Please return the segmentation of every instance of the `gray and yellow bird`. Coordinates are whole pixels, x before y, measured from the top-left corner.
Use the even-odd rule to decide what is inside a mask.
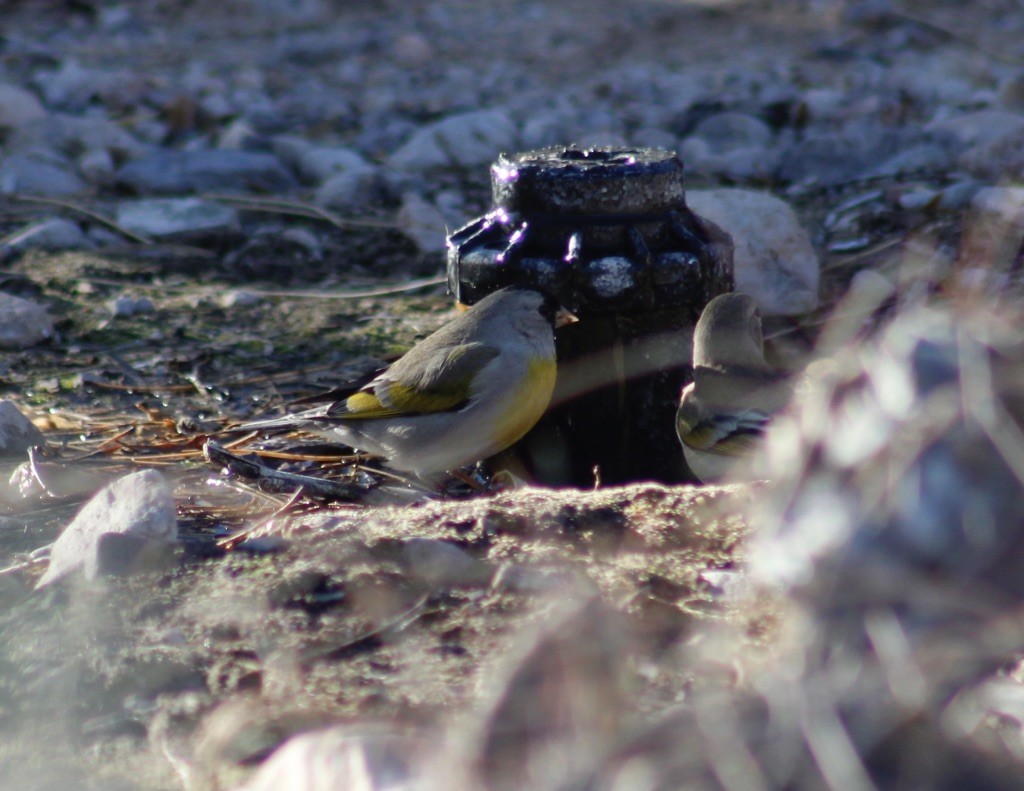
[[[528,432],[547,409],[557,377],[554,330],[559,305],[537,291],[512,286],[489,295],[418,344],[365,385],[349,392],[336,391],[330,395],[338,399],[313,409],[280,418],[246,424],[244,428],[311,428],[357,449],[385,459],[388,466],[431,482],[440,474],[482,460],[510,446]]]
[[[676,427],[686,461],[692,473],[704,483],[720,481],[756,448],[771,417],[785,406],[792,394],[792,388],[785,375],[775,370],[765,359],[760,315],[754,299],[740,292],[717,296],[706,305],[695,328],[693,344],[694,381],[683,389],[677,414]]]

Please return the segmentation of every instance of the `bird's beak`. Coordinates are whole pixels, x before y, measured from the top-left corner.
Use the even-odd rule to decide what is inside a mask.
[[[559,307],[555,314],[555,316],[553,324],[556,329],[579,321],[578,317],[570,311],[563,307]]]

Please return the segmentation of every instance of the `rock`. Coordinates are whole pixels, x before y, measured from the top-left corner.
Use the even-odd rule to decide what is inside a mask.
[[[307,791],[325,791],[329,789],[360,789],[364,791],[402,791],[414,787],[410,762],[423,746],[422,742],[383,734],[372,735],[353,731],[351,727],[337,726],[332,728],[309,732],[294,736],[274,752],[255,774],[239,791],[273,791],[284,788],[303,789]]]
[[[88,151],[104,150],[117,159],[133,158],[144,153],[146,147],[123,127],[105,116],[78,116],[54,113],[42,121],[16,131],[9,142],[14,150],[32,150],[43,144],[70,157],[77,157]]]
[[[274,154],[237,150],[218,149],[195,151],[175,151],[157,150],[125,165],[117,173],[116,179],[119,184],[138,193],[175,194],[194,192],[232,190],[237,191],[280,192],[288,191],[295,186],[295,181]]]
[[[661,148],[667,150],[673,151],[677,150],[677,140],[676,136],[669,132],[660,128],[644,127],[637,130],[628,136],[630,145],[638,147],[646,147]]]
[[[85,188],[84,182],[66,167],[65,163],[58,156],[38,154],[16,154],[0,159],[0,193],[7,194],[21,193],[48,196],[69,196],[82,192]]]
[[[718,154],[738,149],[763,149],[771,143],[772,131],[763,121],[752,116],[736,112],[723,112],[709,117],[700,122],[690,136],[706,141],[712,154]]]
[[[890,157],[874,168],[867,170],[867,176],[895,176],[903,174],[917,174],[925,172],[943,174],[951,169],[951,160],[949,152],[946,147],[930,143],[923,143],[909,147],[899,152]]]
[[[79,512],[52,547],[49,567],[35,587],[41,588],[83,568],[86,579],[96,579],[104,567],[113,565],[101,550],[107,534],[117,534],[143,540],[142,544],[160,549],[168,549],[168,543],[177,540],[176,518],[172,491],[163,475],[155,470],[143,470],[120,478],[97,493]],[[125,545],[115,539],[117,550],[120,555]],[[123,554],[118,560],[118,565],[125,566]]]
[[[416,193],[410,192],[403,196],[402,205],[397,216],[400,231],[417,245],[421,253],[443,253],[446,248],[447,229],[444,217],[434,205]]]
[[[508,113],[501,109],[488,109],[453,115],[420,129],[402,146],[388,158],[387,164],[394,169],[424,170],[449,167],[473,168],[488,165],[502,152],[514,149],[517,143],[516,127]]]
[[[773,174],[777,170],[780,160],[778,152],[756,147],[747,147],[737,148],[720,153],[715,153],[704,139],[692,137],[683,141],[680,147],[680,152],[687,169],[706,174],[725,178],[732,181],[770,180]]]
[[[823,185],[833,185],[864,176],[877,163],[894,155],[904,148],[909,135],[858,125],[849,125],[843,133],[823,133],[811,134],[784,147],[780,155],[780,160],[776,174],[779,180],[790,183],[811,183]]]
[[[45,118],[46,112],[38,98],[32,93],[15,85],[5,84],[0,84],[0,130],[8,130],[20,128]]]
[[[241,289],[233,289],[221,295],[218,300],[218,304],[225,309],[251,307],[261,303],[263,299],[259,294]]]
[[[488,585],[493,575],[493,569],[458,547],[448,542],[429,538],[411,538],[401,543],[400,556],[404,566],[411,575],[436,586],[447,587],[475,587]]]
[[[1,400],[0,405],[0,457],[21,457],[32,447],[43,445],[45,441],[42,434],[18,408],[10,400]]]
[[[322,261],[324,254],[323,245],[319,236],[306,227],[294,226],[285,229],[280,235],[280,240],[299,250],[301,258],[308,261]]]
[[[839,115],[845,109],[847,102],[847,94],[840,90],[829,88],[810,88],[803,93],[803,102],[812,120],[820,121],[830,119]]]
[[[364,170],[350,170],[330,177],[315,191],[313,200],[315,204],[328,208],[340,210],[349,210],[363,206],[378,197],[381,189],[381,182],[379,174],[374,168]]]
[[[18,350],[28,348],[54,336],[54,324],[52,319],[44,308],[30,301],[0,292],[0,349]]]
[[[120,203],[117,212],[117,223],[127,230],[156,239],[235,232],[239,229],[239,213],[232,207],[196,198],[179,198],[175,199],[146,199]]]
[[[77,159],[78,171],[90,182],[97,185],[106,185],[113,181],[116,169],[113,157],[107,149],[94,149],[84,153]]]
[[[1010,134],[1024,131],[1024,115],[1003,110],[987,109],[929,122],[924,128],[925,133],[935,136],[950,136],[964,149],[993,142]]]
[[[373,174],[377,169],[355,151],[345,148],[314,147],[304,151],[298,158],[296,170],[301,179],[313,184],[320,184],[335,176],[345,174]]]
[[[436,57],[436,52],[429,39],[419,33],[409,32],[398,36],[392,44],[391,51],[396,63],[406,67],[422,67]]]
[[[520,138],[522,146],[527,149],[533,149],[568,143],[573,139],[572,126],[567,112],[554,111],[531,113],[525,120]]]
[[[976,145],[964,152],[957,160],[958,166],[977,178],[1002,181],[1020,181],[1024,176],[1024,126],[999,137]]]
[[[63,218],[52,218],[43,221],[20,233],[10,247],[17,249],[32,248],[50,250],[62,250],[87,248],[93,245],[77,223]]]
[[[74,58],[66,58],[58,70],[37,76],[47,106],[70,110],[81,110],[96,96],[99,84],[102,80],[102,72],[85,68]]]
[[[960,210],[969,206],[977,194],[985,185],[978,181],[971,179],[967,179],[950,184],[942,190],[939,205],[943,210]]]
[[[255,12],[262,18],[274,18],[288,24],[296,25],[309,24],[323,19],[330,6],[322,0],[254,0],[253,4]]]
[[[783,201],[767,193],[736,189],[687,191],[687,203],[692,210],[726,230],[733,237],[736,288],[758,300],[763,315],[793,315],[813,310],[818,304],[819,262],[807,235],[791,208]]]
[[[110,304],[111,315],[116,318],[124,318],[139,314],[144,314],[153,313],[155,309],[154,303],[147,297],[136,298],[126,295],[121,295],[112,300]]]

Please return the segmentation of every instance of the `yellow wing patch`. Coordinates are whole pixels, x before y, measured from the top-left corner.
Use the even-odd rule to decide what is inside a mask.
[[[681,440],[689,447],[696,450],[711,450],[717,439],[717,434],[714,424],[709,423],[690,425],[681,418],[678,422],[678,434]]]
[[[345,403],[345,412],[338,416],[348,419],[371,419],[414,414],[427,414],[452,410],[464,403],[469,395],[468,381],[464,388],[442,392],[432,392],[418,391],[408,386],[396,383],[390,383],[386,386],[385,395],[390,404],[381,400],[375,392],[361,391],[349,396]]]
[[[749,432],[740,432],[726,436],[707,450],[713,453],[733,457],[743,457],[753,453],[760,443],[761,435]]]

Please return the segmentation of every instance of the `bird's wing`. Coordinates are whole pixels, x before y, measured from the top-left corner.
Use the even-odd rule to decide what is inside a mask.
[[[750,453],[758,444],[770,417],[765,413],[755,410],[701,417],[697,408],[688,409],[684,402],[677,415],[677,431],[682,442],[689,447],[695,450],[734,457],[741,457]]]
[[[410,353],[359,391],[331,407],[326,414],[327,419],[355,420],[435,413],[455,410],[465,405],[473,394],[474,380],[483,368],[498,356],[499,350],[492,345],[480,343],[467,343],[432,349],[428,358]]]

